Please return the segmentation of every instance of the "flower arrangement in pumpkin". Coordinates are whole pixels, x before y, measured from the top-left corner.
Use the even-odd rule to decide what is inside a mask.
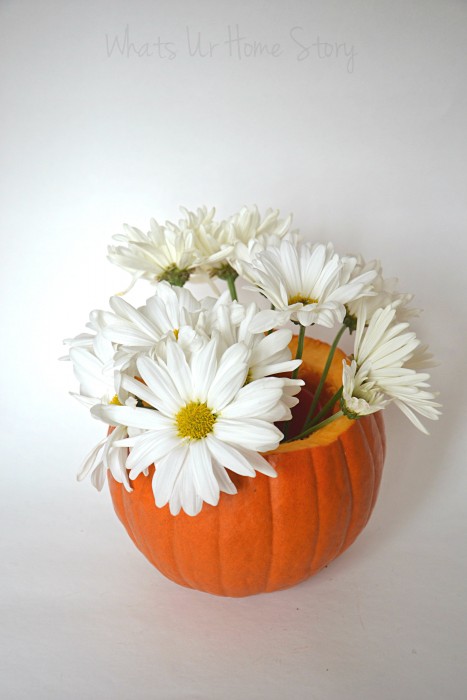
[[[149,233],[125,225],[125,233],[114,237],[119,245],[109,247],[108,258],[132,275],[131,287],[141,278],[154,284],[154,294],[138,309],[118,295],[110,298],[110,310],[92,310],[86,332],[66,341],[80,391],[73,395],[90,409],[91,415],[112,427],[86,458],[77,479],[90,475],[94,485],[101,490],[107,471],[130,492],[133,480],[157,464],[151,480],[156,508],[168,504],[171,513],[199,514],[204,502],[216,506],[221,492],[234,495],[237,491],[228,471],[252,478],[257,471],[273,478],[277,472],[262,454],[284,442],[301,440],[344,415],[353,421],[395,403],[419,430],[426,431],[418,416],[437,420],[440,406],[429,389],[427,368],[433,365],[432,356],[409,328],[408,319],[419,312],[409,306],[413,296],[396,291],[394,280],[384,279],[379,261],[366,262],[358,255],[339,256],[332,245],[303,241],[291,227],[291,217],[281,219],[278,212],[269,210],[263,218],[256,207],[244,209],[224,221],[215,221],[215,211],[203,207],[194,212],[185,210],[182,221],[161,225],[152,219]],[[306,329],[314,325],[338,329],[320,380],[300,429],[291,432],[292,409],[300,402],[300,368]],[[339,340],[346,331],[354,335],[354,351],[342,364],[342,387],[322,405],[321,395]],[[253,302],[244,305],[237,300],[237,285],[243,278],[266,310]],[[201,281],[209,283],[214,295],[198,300],[184,285]],[[295,358],[288,347],[293,334],[288,324],[299,329]],[[224,292],[219,292],[215,279],[227,284]]]

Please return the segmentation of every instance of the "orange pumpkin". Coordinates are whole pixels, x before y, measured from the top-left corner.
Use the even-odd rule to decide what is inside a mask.
[[[351,545],[367,523],[374,506],[380,482],[385,453],[385,439],[382,415],[376,412],[355,422],[342,417],[305,439],[282,445],[265,455],[279,475],[274,479],[257,473],[256,479],[230,474],[239,492],[235,495],[221,494],[219,504],[214,507],[205,503],[200,514],[192,518],[183,512],[176,516],[170,514],[169,507],[159,508],[155,506],[150,477],[140,475],[133,483],[133,491],[129,493],[108,474],[111,494],[115,510],[134,543],[153,565],[168,578],[184,586],[218,595],[238,597],[287,588],[301,582],[319,571]],[[327,357],[329,345],[313,339],[306,339],[300,375],[311,390],[316,386]],[[343,352],[337,350],[326,381],[325,398],[330,397],[341,385]],[[295,338],[291,346],[294,352],[297,343]]]

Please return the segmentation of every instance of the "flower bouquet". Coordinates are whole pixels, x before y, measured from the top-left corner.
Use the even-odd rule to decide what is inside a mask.
[[[183,210],[184,219],[160,225],[153,219],[148,234],[128,225],[108,251],[109,259],[132,275],[130,287],[143,278],[155,287],[145,304],[137,309],[118,295],[111,297],[109,310],[92,310],[87,326],[89,331],[65,341],[80,390],[73,395],[89,408],[91,415],[109,426],[107,433],[86,458],[77,479],[90,475],[94,485],[101,490],[107,474],[114,506],[135,544],[163,574],[183,585],[221,595],[240,596],[288,587],[312,575],[346,549],[368,522],[377,494],[386,447],[380,411],[392,402],[399,407],[418,429],[427,432],[419,417],[438,419],[440,408],[428,386],[426,368],[433,364],[431,355],[409,328],[408,319],[418,312],[409,306],[413,296],[397,292],[394,280],[384,279],[379,261],[365,262],[360,256],[336,254],[333,245],[307,242],[291,226],[291,217],[281,219],[277,211],[268,211],[263,218],[256,207],[244,209],[224,221],[215,220],[215,211],[203,207],[194,212]],[[314,326],[338,329],[330,346],[305,334]],[[213,294],[200,300],[184,285],[207,282]],[[337,346],[346,331],[354,337],[353,353],[347,357]],[[239,303],[236,291],[243,280],[244,288],[257,295],[257,302]]]

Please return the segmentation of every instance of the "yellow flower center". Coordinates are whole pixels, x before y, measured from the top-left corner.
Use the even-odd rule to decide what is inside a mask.
[[[118,398],[118,396],[116,393],[112,399],[111,398],[110,404],[120,406],[122,405]]]
[[[206,437],[212,430],[217,417],[208,407],[206,403],[195,402],[191,402],[182,407],[175,417],[175,420],[179,436],[185,438],[185,437],[196,440]]]
[[[298,295],[291,296],[288,300],[288,304],[290,305],[298,303],[302,303],[304,305],[314,304],[318,303],[318,299],[301,295],[302,294],[296,294]]]
[[[174,331],[173,332],[176,340],[178,340],[179,334],[179,329],[177,328],[172,330]]]

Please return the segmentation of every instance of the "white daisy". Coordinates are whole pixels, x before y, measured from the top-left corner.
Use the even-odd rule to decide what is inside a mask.
[[[368,324],[365,313],[360,317],[357,326],[354,344],[354,357],[359,367],[363,366],[366,362],[371,363],[373,371],[383,370],[387,367],[402,367],[405,361],[409,358],[420,343],[413,331],[405,332],[409,325],[407,322],[394,324],[396,311],[390,304],[389,306],[376,310]]]
[[[273,237],[277,239],[282,239],[286,235],[291,233],[290,228],[292,220],[292,214],[284,219],[279,218],[280,216],[279,210],[268,209],[265,214],[264,218],[262,218],[256,205],[252,207],[244,206],[239,212],[230,217],[227,221],[225,226],[228,244],[234,247],[238,242],[247,245],[253,241],[264,241]]]
[[[205,205],[197,209],[196,212],[188,210],[184,207],[180,207],[186,218],[179,220],[178,225],[168,222],[166,223],[174,232],[178,231],[188,233],[193,237],[194,245],[198,253],[200,263],[196,271],[198,275],[201,273],[208,273],[212,270],[212,266],[219,262],[225,261],[228,251],[226,246],[225,227],[225,221],[216,221],[215,216],[216,212],[215,208],[208,209]]]
[[[79,383],[79,393],[72,393],[73,396],[89,407],[99,402],[110,402],[120,390],[120,377],[113,364],[115,349],[111,341],[102,336],[102,314],[95,311],[90,314],[90,321],[88,325],[94,333],[85,333],[64,341],[70,348],[68,358],[72,363],[74,373]]]
[[[224,221],[216,224],[209,217],[209,227],[205,224],[206,216],[202,225],[198,225],[194,232],[198,248],[207,262],[200,267],[200,271],[208,272],[212,276],[216,275],[222,279],[232,274],[236,277],[235,264],[236,257],[235,248],[238,243],[245,246],[256,240],[265,241],[271,236],[279,240],[289,232],[292,218],[290,214],[286,219],[280,219],[278,210],[268,209],[263,219],[257,206],[248,207],[244,206],[240,211]],[[192,212],[185,212],[191,221],[195,218]]]
[[[292,331],[285,329],[276,330],[267,335],[251,332],[251,323],[259,312],[254,301],[247,306],[232,301],[227,295],[223,295],[206,313],[201,316],[197,329],[201,327],[204,333],[217,339],[218,343],[218,351],[221,355],[227,348],[238,342],[244,343],[249,348],[249,362],[247,382],[277,374],[291,373],[300,366],[302,359],[293,359],[289,346],[292,336]],[[295,380],[284,378],[284,390],[282,400],[284,407],[293,408],[298,402],[297,395],[301,387]]]
[[[258,253],[251,263],[244,261],[243,265],[250,280],[254,280],[256,287],[271,303],[274,309],[262,311],[256,316],[250,328],[254,332],[265,331],[284,324],[291,320],[306,326],[314,324],[331,327],[338,322],[342,322],[346,313],[345,304],[357,298],[364,292],[365,286],[375,275],[374,271],[369,271],[349,281],[350,259],[341,260],[334,251],[332,245],[312,244],[305,242],[294,245],[288,240],[283,240],[276,246],[271,246]]]
[[[356,320],[364,313],[368,322],[370,321],[375,311],[390,305],[397,309],[395,318],[399,321],[405,321],[411,317],[419,315],[419,309],[408,307],[413,299],[413,294],[401,293],[397,290],[398,279],[394,278],[384,278],[381,262],[377,259],[366,263],[362,256],[358,255],[353,257],[357,258],[357,263],[354,267],[350,277],[351,280],[356,277],[369,271],[374,271],[375,275],[371,283],[370,289],[371,293],[357,299],[349,301],[346,305],[348,314]]]
[[[381,409],[390,401],[394,402],[405,414],[418,429],[427,432],[415,413],[434,420],[440,415],[439,404],[434,401],[435,395],[427,390],[429,375],[425,373],[418,373],[408,365],[415,355],[420,343],[414,332],[406,332],[409,323],[395,323],[396,309],[391,304],[383,309],[376,310],[367,326],[364,308],[357,322],[353,360],[349,367],[344,360],[342,409],[351,417]]]
[[[64,339],[63,343],[71,348],[83,347],[90,350],[102,358],[106,355],[110,356],[112,348],[107,340],[105,340],[102,334],[102,330],[107,323],[112,319],[112,313],[100,310],[93,310],[89,315],[89,321],[85,324],[87,328],[91,330],[91,333],[83,333],[71,338]],[[68,355],[59,359],[63,360],[70,360]]]
[[[159,225],[155,219],[150,220],[150,231],[146,234],[136,228],[124,225],[125,233],[114,236],[114,240],[125,245],[109,246],[108,251],[108,259],[132,274],[133,278],[130,288],[140,277],[153,282],[168,280],[172,285],[183,286],[189,278],[191,273],[200,263],[199,254],[194,244],[193,232],[189,229],[185,230]]]
[[[293,335],[290,329],[282,329],[274,331],[267,336],[262,333],[251,333],[251,326],[259,312],[258,308],[254,302],[246,306],[226,300],[224,296],[223,303],[217,303],[211,310],[210,317],[211,333],[218,337],[219,347],[223,353],[233,343],[242,342],[250,349],[248,377],[249,381],[276,374],[291,372],[301,365],[301,360],[293,360],[289,345]]]
[[[87,476],[91,473],[91,483],[100,491],[104,485],[107,472],[109,470],[116,481],[123,484],[127,491],[132,491],[128,476],[128,472],[126,468],[126,461],[128,454],[128,448],[124,446],[115,445],[116,442],[125,438],[129,435],[126,426],[117,426],[108,436],[100,441],[91,451],[87,456],[84,461],[77,476],[78,481],[82,481]]]
[[[97,405],[120,405],[125,402],[129,405],[137,404],[121,386],[121,374],[113,365],[114,346],[98,332],[93,336],[89,334],[79,336],[69,341],[71,347],[69,353],[75,375],[79,383],[79,393],[69,392],[89,409]],[[97,444],[86,457],[76,477],[81,481],[90,473],[93,485],[100,490],[104,483],[107,470],[109,470],[117,481],[124,484],[127,491],[131,489],[125,464],[128,452],[127,448],[114,444],[129,435],[126,427],[120,427]],[[92,326],[97,314],[92,314]]]
[[[110,305],[114,313],[106,317],[106,323],[102,330],[103,336],[118,348],[115,358],[115,365],[120,369],[127,369],[138,353],[149,353],[155,350],[160,340],[170,333],[188,347],[198,339],[194,330],[202,308],[200,304],[187,289],[172,286],[166,282],[156,284],[154,295],[148,299],[145,304],[137,309],[119,296],[115,296],[110,299]]]
[[[345,414],[349,417],[356,418],[360,416],[367,415],[385,408],[388,403],[381,392],[375,389],[374,382],[369,381],[358,368],[355,359],[349,364],[343,359],[343,383],[342,402],[345,409]]]
[[[298,231],[294,230],[286,233],[280,236],[274,233],[267,236],[263,234],[251,239],[245,243],[241,240],[236,242],[235,247],[230,257],[231,264],[239,276],[240,276],[254,285],[257,276],[249,277],[249,271],[256,257],[268,247],[275,247],[279,246],[281,240],[288,240],[295,246],[301,241],[301,237]]]
[[[276,472],[259,453],[276,448],[283,435],[272,423],[287,418],[281,402],[284,383],[279,377],[268,377],[245,384],[248,372],[249,349],[242,343],[235,343],[219,357],[216,339],[212,339],[198,352],[188,358],[174,338],[167,337],[167,362],[142,356],[137,359],[138,372],[145,384],[128,377],[123,379],[124,387],[152,408],[117,406],[97,406],[92,409],[94,415],[109,424],[131,426],[145,431],[139,436],[123,440],[117,444],[132,447],[126,463],[132,480],[154,462],[156,467],[153,483],[156,505],[161,507],[168,503],[174,515],[182,508],[192,516],[200,511],[203,501],[216,506],[221,490],[235,494],[235,488],[228,475],[226,468],[243,475],[254,476],[255,470],[274,477]]]

